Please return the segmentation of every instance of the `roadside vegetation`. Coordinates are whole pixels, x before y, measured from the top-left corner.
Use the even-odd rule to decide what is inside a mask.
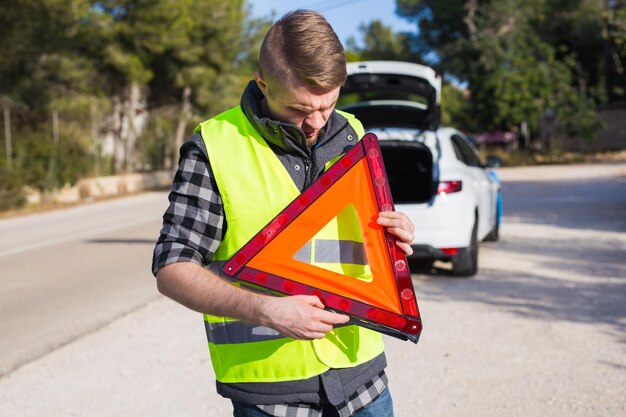
[[[26,205],[28,192],[46,194],[86,177],[174,169],[179,147],[198,122],[234,105],[255,67],[259,43],[275,15],[253,20],[246,0],[193,0],[140,2],[119,0],[5,0],[0,8],[0,108],[4,146],[0,147],[0,212]],[[575,161],[586,156],[566,154],[558,145],[563,138],[576,137],[592,141],[602,127],[596,111],[599,106],[616,106],[626,104],[626,8],[622,2],[598,0],[571,0],[548,2],[542,0],[446,1],[396,0],[397,14],[415,24],[415,31],[397,32],[376,20],[361,25],[361,36],[346,43],[348,60],[402,60],[430,65],[443,75],[442,122],[468,132],[513,131],[524,137],[526,148],[499,155],[506,165]]]
[[[601,163],[621,163],[626,162],[626,151],[581,152],[571,152],[560,150],[551,151],[547,153],[524,151],[507,151],[500,148],[480,148],[479,152],[484,162],[490,157],[495,157],[499,158],[503,167],[530,166],[539,165],[562,164]]]

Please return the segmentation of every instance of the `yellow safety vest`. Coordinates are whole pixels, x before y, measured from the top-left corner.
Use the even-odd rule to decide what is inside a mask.
[[[201,133],[220,194],[222,198],[227,225],[227,230],[211,264],[211,270],[219,274],[224,263],[244,245],[276,215],[300,194],[290,175],[266,142],[250,123],[239,105],[197,126],[195,131]],[[306,379],[320,374],[331,368],[353,367],[370,360],[383,352],[384,346],[380,333],[354,325],[335,328],[321,340],[304,341],[282,336],[273,329],[219,316],[204,315],[212,362],[217,380],[224,383],[263,382],[276,382]],[[344,219],[351,216],[350,210],[346,210],[315,236],[332,248],[332,243],[357,247],[363,240],[355,225],[356,219]],[[326,256],[317,260],[312,252],[310,262],[329,269],[336,268],[360,279],[372,279],[368,265],[339,264]],[[343,113],[359,136],[363,136],[363,126],[351,115]],[[327,164],[328,168],[337,158]]]

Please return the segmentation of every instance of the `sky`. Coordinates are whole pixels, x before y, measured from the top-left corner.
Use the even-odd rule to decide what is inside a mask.
[[[334,28],[340,40],[346,46],[347,39],[353,36],[360,45],[362,38],[358,29],[360,25],[378,19],[386,26],[391,26],[394,32],[414,30],[415,26],[395,15],[395,0],[247,0],[252,7],[252,17],[268,16],[275,10],[275,19],[290,11],[300,8],[316,10],[322,14]]]

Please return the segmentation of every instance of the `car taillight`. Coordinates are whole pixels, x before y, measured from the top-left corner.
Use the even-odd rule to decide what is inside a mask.
[[[443,254],[451,256],[456,255],[458,251],[458,248],[443,248],[440,250],[444,253]]]
[[[448,194],[458,192],[462,190],[462,181],[440,181],[438,185],[437,194],[439,195],[444,194]]]

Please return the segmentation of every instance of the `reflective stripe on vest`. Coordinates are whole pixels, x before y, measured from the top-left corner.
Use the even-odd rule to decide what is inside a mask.
[[[232,321],[225,321],[212,323],[205,321],[205,325],[208,338],[211,343],[218,344],[247,343],[284,338],[280,333],[273,329],[258,325],[253,325],[237,320]]]
[[[294,254],[294,258],[302,262],[309,263],[337,263],[361,265],[367,265],[367,260],[363,243],[350,240],[315,239],[314,253],[311,253],[311,242],[309,242]]]
[[[205,321],[205,327],[209,341],[214,344],[233,344],[257,342],[271,340],[284,339],[285,337],[275,330],[264,326],[251,324],[237,320],[230,321],[210,322]],[[337,328],[341,327],[342,325],[337,326]]]
[[[238,106],[198,126],[196,132],[200,131],[205,143],[213,173],[224,204],[227,230],[210,267],[219,275],[221,261],[227,260],[248,241],[279,212],[300,194],[285,168],[271,149],[249,122]],[[333,329],[325,338],[312,341],[303,341],[285,337],[268,328],[218,316],[204,315],[212,361],[217,379],[221,382],[274,382],[305,379],[321,374],[330,368],[352,367],[372,359],[384,351],[380,334],[358,326],[350,325]],[[352,276],[359,277],[370,274],[363,251],[362,239],[355,226],[355,218],[351,223],[349,209],[322,229],[312,240],[314,256],[307,261],[325,268],[340,270],[358,268]],[[353,116],[345,115],[361,138],[363,129]],[[347,259],[355,264],[345,263]]]

